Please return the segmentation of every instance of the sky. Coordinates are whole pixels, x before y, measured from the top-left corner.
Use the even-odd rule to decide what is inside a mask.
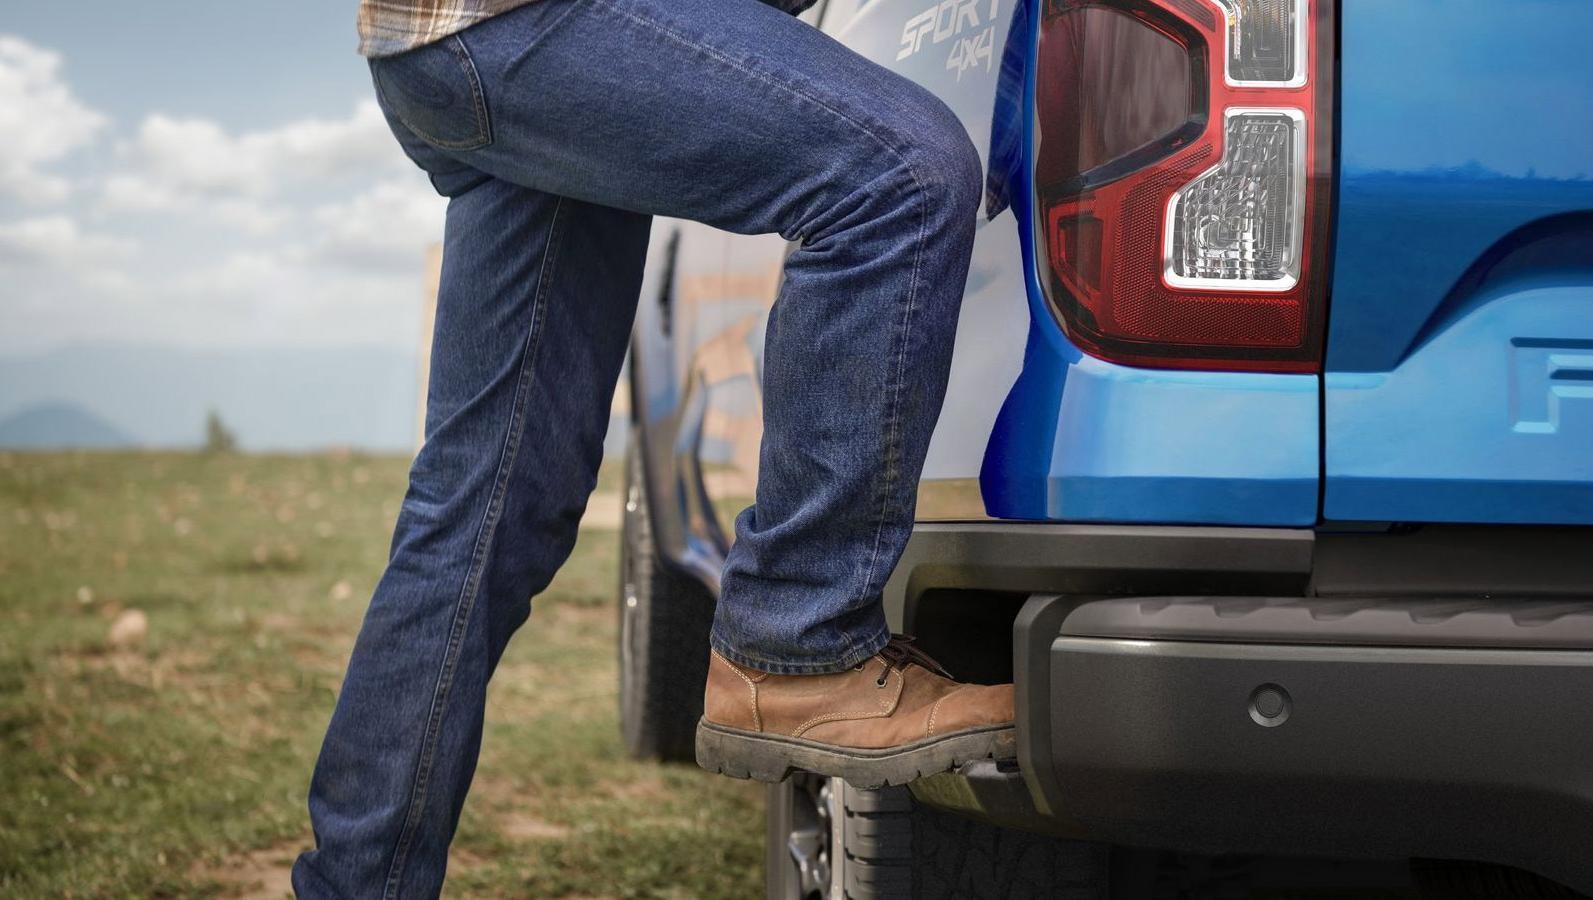
[[[426,247],[440,239],[444,203],[398,149],[374,103],[366,66],[355,53],[353,0],[279,0],[250,4],[201,0],[47,3],[0,0],[0,300],[0,355],[39,353],[70,345],[109,343],[203,348],[378,346],[413,353],[417,344]]]

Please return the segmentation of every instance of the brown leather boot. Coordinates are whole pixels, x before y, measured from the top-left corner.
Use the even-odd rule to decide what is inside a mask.
[[[768,782],[779,782],[796,770],[841,777],[857,788],[872,789],[950,770],[969,760],[1015,757],[1014,699],[1012,685],[985,686],[960,684],[907,639],[895,638],[878,654],[847,672],[818,675],[773,675],[736,665],[715,652],[711,658],[702,719],[697,730],[696,749],[698,764],[710,771]]]

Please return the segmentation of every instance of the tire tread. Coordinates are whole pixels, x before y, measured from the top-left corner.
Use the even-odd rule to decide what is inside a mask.
[[[645,483],[635,513],[623,512],[619,612],[623,622],[625,567],[629,565],[636,580],[639,603],[637,627],[645,631],[634,651],[638,658],[630,689],[641,692],[634,713],[626,709],[623,689],[621,700],[621,725],[628,753],[634,758],[687,763],[695,758],[695,730],[702,713],[702,693],[709,661],[709,637],[715,601],[708,587],[660,559],[653,537]],[[635,479],[644,479],[639,452],[634,443],[627,454],[625,495]],[[626,660],[620,647],[622,678]]]

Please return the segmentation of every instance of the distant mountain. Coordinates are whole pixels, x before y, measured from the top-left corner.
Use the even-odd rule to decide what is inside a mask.
[[[137,443],[131,436],[106,420],[73,404],[52,404],[32,407],[0,420],[0,449],[45,449],[66,448],[103,449],[131,446]]]
[[[419,382],[417,353],[379,346],[261,348],[222,350],[119,344],[80,344],[36,354],[0,357],[0,422],[50,408],[58,418],[70,411],[79,423],[97,421],[109,428],[51,426],[28,424],[29,433],[81,435],[82,440],[64,440],[57,446],[101,446],[196,447],[202,442],[206,415],[213,409],[246,451],[305,451],[337,446],[400,453],[415,449]],[[610,454],[622,451],[626,420],[622,407],[612,419],[607,447]]]
[[[155,447],[195,447],[202,441],[205,416],[214,409],[245,450],[307,450],[337,445],[383,451],[408,451],[414,446],[418,379],[416,354],[382,347],[274,348],[211,350],[140,345],[84,344],[27,356],[0,356],[0,419],[44,405],[68,406],[104,421],[118,423],[128,442]]]

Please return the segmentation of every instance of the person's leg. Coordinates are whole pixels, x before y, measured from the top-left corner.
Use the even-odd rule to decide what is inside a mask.
[[[439,892],[450,839],[477,760],[487,681],[513,631],[527,618],[532,595],[542,590],[569,553],[602,453],[611,400],[632,322],[649,228],[648,217],[554,196],[470,171],[409,142],[450,198],[423,447],[413,464],[388,563],[367,613],[313,777],[310,806],[318,846],[294,865],[293,884],[301,897],[424,897]]]
[[[943,397],[982,185],[980,160],[959,120],[933,95],[756,0],[541,0],[463,33],[457,51],[479,78],[495,140],[463,157],[499,177],[614,206],[693,219],[735,232],[776,232],[795,242],[768,325],[763,382],[765,426],[755,504],[738,518],[712,634],[714,648],[697,746],[699,764],[728,774],[776,780],[794,768],[841,776],[865,786],[901,781],[1015,749],[1011,685],[983,689],[955,683],[916,650],[890,641],[880,595],[911,530],[918,478]]]
[[[943,103],[919,86],[857,55],[816,30],[755,0],[541,0],[462,33],[462,43],[482,84],[495,142],[466,155],[472,164],[506,179],[614,206],[698,220],[737,233],[777,232],[801,245],[790,255],[768,326],[763,385],[765,427],[756,504],[739,517],[713,633],[716,651],[738,664],[783,674],[842,672],[875,654],[890,639],[879,597],[910,532],[918,478],[944,391],[982,185],[979,157],[962,125]]]
[[[770,322],[764,379],[766,434],[756,506],[740,518],[714,634],[719,671],[737,661],[763,673],[851,673],[873,657],[884,667],[838,689],[868,695],[869,716],[907,711],[918,718],[901,733],[957,726],[961,709],[1010,720],[1010,699],[954,698],[888,643],[878,595],[910,529],[916,480],[944,389],[981,186],[979,159],[959,121],[934,96],[756,0],[538,0],[437,44],[372,64],[385,106],[451,203],[442,306],[433,378],[445,377],[384,580],[356,649],[311,790],[319,848],[297,864],[294,884],[304,894],[423,896],[435,892],[476,755],[486,678],[526,605],[568,551],[575,519],[591,485],[610,390],[634,304],[645,213],[696,219],[736,232],[778,232],[796,242]],[[847,709],[830,710],[819,727],[846,725]]]

